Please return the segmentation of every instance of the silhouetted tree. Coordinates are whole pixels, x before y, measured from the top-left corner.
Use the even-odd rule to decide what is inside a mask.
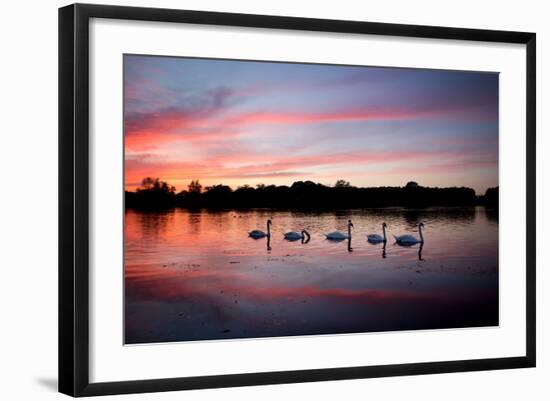
[[[340,180],[337,180],[334,186],[336,188],[347,188],[351,187],[351,184],[349,182],[342,179],[338,179]]]
[[[205,205],[209,207],[219,207],[224,205],[224,202],[228,202],[231,194],[232,190],[229,186],[225,185],[214,185],[214,186],[205,187],[205,191],[202,197]]]
[[[142,180],[142,186],[137,189],[137,192],[146,192],[164,194],[168,194],[170,195],[175,193],[175,187],[170,185],[166,182],[162,181],[158,178],[148,177]]]
[[[484,196],[477,197],[473,189],[464,187],[454,187],[442,188],[424,187],[412,181],[403,187],[355,187],[345,180],[340,180],[332,187],[310,181],[296,181],[290,186],[282,186],[258,184],[255,188],[248,185],[243,185],[234,190],[229,186],[220,184],[203,188],[197,179],[188,184],[188,189],[175,194],[175,188],[157,178],[146,177],[136,192],[125,192],[126,206],[152,208],[180,206],[190,208],[206,207],[211,208],[313,208],[336,209],[397,206],[418,208],[430,206],[472,206],[477,204],[494,205],[498,206],[498,188],[490,188]]]
[[[150,177],[147,177],[142,180],[141,187],[137,189],[137,191],[144,190],[150,190],[153,188],[155,181],[156,181],[160,180],[158,178],[154,179]]]
[[[166,182],[162,181],[158,178],[145,177],[142,181],[141,186],[136,189],[136,192],[126,192],[125,200],[126,206],[131,207],[164,208],[174,205],[175,193],[175,187],[170,185]]]
[[[201,193],[202,189],[202,185],[200,184],[199,180],[192,180],[188,186],[188,191],[191,193]]]
[[[485,193],[484,197],[484,201],[485,205],[496,208],[498,208],[499,204],[499,187],[496,187],[492,188],[488,188]]]

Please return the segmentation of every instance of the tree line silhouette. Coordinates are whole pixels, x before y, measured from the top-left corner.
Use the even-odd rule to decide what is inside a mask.
[[[308,209],[339,209],[400,206],[404,207],[453,206],[466,206],[485,205],[492,208],[498,208],[498,187],[488,189],[484,195],[477,197],[473,189],[465,187],[424,187],[413,181],[409,182],[403,187],[356,187],[344,180],[338,180],[333,187],[309,181],[298,181],[289,186],[280,186],[259,184],[255,187],[243,185],[234,190],[230,187],[222,184],[203,187],[198,180],[191,181],[186,190],[177,193],[175,187],[157,178],[146,177],[135,192],[125,191],[125,207],[153,209],[177,207],[190,208],[285,208]]]

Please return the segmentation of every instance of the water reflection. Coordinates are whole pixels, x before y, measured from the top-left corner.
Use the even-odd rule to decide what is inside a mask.
[[[266,247],[266,251],[267,249],[268,253],[272,250],[271,243],[271,236],[266,236],[262,237],[250,237],[250,241],[251,240],[255,242],[264,242],[265,240]]]
[[[125,216],[125,276],[126,308],[125,337],[127,343],[135,343],[208,339],[361,332],[392,330],[498,325],[498,222],[490,218],[486,209],[450,210],[428,209],[410,211],[394,208],[388,209],[318,212],[258,210],[242,211],[197,211],[175,210],[160,213],[128,211]],[[426,222],[425,243],[410,247],[402,247],[390,241],[376,245],[367,242],[367,234],[380,230],[383,221],[387,222],[389,239],[395,233],[411,232],[418,223]],[[332,230],[346,232],[349,219],[354,223],[353,239],[345,239],[346,244],[326,240],[323,234]],[[247,233],[264,224],[272,217],[271,236],[260,239],[247,238]],[[288,242],[282,234],[296,227],[306,229],[312,237]],[[423,254],[425,245],[429,254],[427,260]]]
[[[331,238],[327,237],[326,240],[327,242],[332,243],[341,243],[346,242],[347,244],[347,248],[348,252],[352,252],[353,250],[352,246],[351,245],[352,241],[352,237],[350,236],[346,237],[335,237]]]
[[[445,220],[449,222],[458,222],[464,224],[473,222],[476,216],[476,208],[437,208],[415,209],[404,209],[402,212],[403,217],[407,222],[409,227],[416,227],[419,223],[429,221]]]
[[[499,210],[497,209],[486,208],[484,211],[487,219],[492,222],[497,222],[498,224],[499,218]]]

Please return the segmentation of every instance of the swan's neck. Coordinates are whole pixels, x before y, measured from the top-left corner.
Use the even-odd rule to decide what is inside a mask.
[[[419,229],[419,233],[421,241],[421,243],[424,243],[424,239],[422,231],[422,226],[420,226]]]
[[[385,243],[387,239],[386,234],[386,226],[383,226],[383,239]]]

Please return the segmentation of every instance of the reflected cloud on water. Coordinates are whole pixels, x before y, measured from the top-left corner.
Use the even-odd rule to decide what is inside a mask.
[[[260,210],[246,211],[189,211],[180,209],[164,212],[140,212],[131,210],[126,213],[125,282],[125,337],[127,343],[135,343],[208,339],[342,333],[413,329],[490,326],[498,324],[498,226],[483,207],[471,210],[414,210],[390,209],[313,212]],[[367,243],[367,234],[378,231],[382,221],[388,222],[388,233],[414,233],[418,222],[425,222],[425,243],[403,248],[392,242],[373,244]],[[354,220],[353,237],[340,242],[325,240],[323,233],[335,230],[346,232],[348,219]],[[273,219],[272,236],[255,240],[248,237],[249,230],[264,226],[268,217]],[[307,230],[312,236],[298,241],[285,241],[283,234],[297,227]]]

